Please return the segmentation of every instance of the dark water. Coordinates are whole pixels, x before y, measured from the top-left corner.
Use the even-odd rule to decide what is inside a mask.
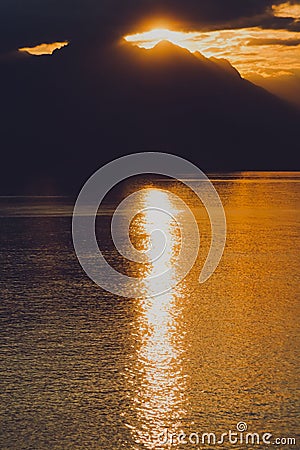
[[[158,435],[168,429],[168,434],[193,433],[215,433],[218,441],[223,433],[237,430],[237,423],[246,422],[249,433],[272,433],[271,444],[278,438],[297,438],[297,445],[278,443],[270,448],[300,448],[299,423],[299,326],[300,174],[251,174],[215,178],[215,185],[225,206],[228,224],[227,246],[221,263],[212,278],[205,285],[199,285],[198,276],[209,246],[209,224],[200,208],[197,218],[203,237],[199,260],[187,278],[169,293],[151,299],[151,286],[145,284],[145,297],[140,299],[124,299],[105,292],[91,281],[82,270],[73,251],[71,236],[72,201],[67,198],[0,198],[1,234],[1,339],[0,344],[1,366],[1,427],[0,448],[9,450],[84,449],[237,448],[269,448],[266,443],[253,444],[225,442],[208,445],[175,442],[164,445],[158,441]],[[122,265],[106,238],[111,213],[116,206],[107,204],[101,215],[101,223],[98,229],[99,240],[111,264]],[[172,185],[173,190],[186,201],[194,202],[180,185]],[[134,276],[143,276],[141,267],[129,267]],[[149,218],[145,217],[139,221],[146,233]],[[137,226],[132,232],[137,242],[142,239]],[[167,192],[161,202],[169,202]],[[174,249],[178,243],[173,234]]]

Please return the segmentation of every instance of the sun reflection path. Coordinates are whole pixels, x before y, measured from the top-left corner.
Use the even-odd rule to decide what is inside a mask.
[[[145,265],[145,271],[134,274],[139,281],[139,295],[143,296],[147,290],[146,295],[153,297],[168,292],[174,286],[186,277],[196,261],[200,245],[199,229],[194,214],[183,200],[171,192],[158,189],[141,189],[126,197],[117,208],[112,219],[111,230],[113,242],[121,255],[128,260],[137,262]],[[175,254],[171,231],[176,229],[179,233]],[[132,221],[136,222],[135,236],[130,232]],[[146,248],[142,251],[137,248],[141,243],[141,239],[146,236],[143,243]],[[136,223],[137,210],[141,221]],[[132,236],[136,243],[132,246]],[[146,270],[150,263],[151,270]],[[177,227],[172,226],[177,223]]]
[[[184,338],[184,332],[179,322],[183,312],[184,298],[182,286],[160,296],[152,297],[152,293],[156,291],[156,283],[155,274],[165,271],[168,278],[176,277],[176,269],[169,271],[170,266],[174,268],[173,261],[176,257],[181,243],[175,220],[169,215],[160,216],[157,211],[147,208],[158,195],[161,204],[176,217],[180,213],[166,192],[155,190],[144,190],[143,197],[144,211],[135,225],[134,233],[136,237],[141,236],[145,247],[149,246],[149,234],[156,225],[169,237],[168,245],[163,258],[152,261],[148,268],[147,273],[142,272],[144,287],[144,297],[137,302],[137,318],[134,324],[135,353],[133,367],[129,368],[126,380],[131,384],[133,389],[131,401],[133,419],[128,424],[135,442],[149,449],[157,448],[158,435],[167,428],[171,432],[178,433],[182,428],[182,421],[187,414],[186,395],[186,378],[183,371],[182,360],[185,351]],[[160,247],[159,236],[152,234],[152,244],[148,256],[151,261],[151,256],[156,253],[156,244]]]

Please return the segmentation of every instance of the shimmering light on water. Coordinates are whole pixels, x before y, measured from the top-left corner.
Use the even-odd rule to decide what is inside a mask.
[[[186,413],[185,409],[184,394],[185,379],[182,371],[181,358],[184,351],[183,336],[178,333],[178,324],[182,307],[181,301],[181,294],[178,289],[153,298],[157,281],[156,276],[166,272],[165,281],[168,286],[171,278],[176,278],[176,273],[169,270],[181,244],[175,217],[178,211],[166,192],[155,189],[145,191],[142,205],[144,212],[136,227],[137,240],[139,235],[143,236],[145,246],[149,248],[148,256],[150,261],[154,259],[147,272],[142,271],[141,275],[148,276],[144,280],[144,298],[137,303],[137,318],[133,333],[136,344],[135,362],[132,368],[127,372],[126,381],[130,384],[134,378],[138,380],[134,394],[131,400],[135,420],[131,422],[130,417],[128,425],[132,432],[134,440],[148,448],[156,448],[155,442],[163,429],[167,426],[175,432],[179,432],[179,428]],[[166,247],[160,258],[155,258],[162,246],[162,233],[166,239]],[[160,209],[167,211],[172,215],[164,213],[160,210],[146,209],[153,204],[154,199],[158,202]],[[155,228],[159,229],[161,233],[149,233]]]
[[[95,286],[83,273],[74,254],[70,234],[72,202],[67,199],[44,198],[0,199],[1,233],[0,255],[1,259],[0,347],[1,367],[1,424],[0,447],[6,450],[25,449],[82,449],[117,450],[160,449],[151,438],[167,426],[171,431],[200,432],[225,432],[236,427],[237,422],[244,421],[252,432],[270,432],[276,437],[297,437],[299,447],[299,272],[300,224],[299,208],[300,192],[299,174],[266,174],[253,173],[216,177],[215,184],[224,204],[228,223],[228,241],[222,262],[212,278],[202,286],[197,280],[210,243],[210,228],[205,212],[181,185],[166,182],[163,187],[171,189],[196,209],[197,220],[201,231],[201,251],[196,266],[186,279],[170,292],[160,297],[151,298],[152,282],[146,275],[173,266],[181,237],[175,220],[169,216],[158,220],[170,239],[165,258],[159,262],[140,266],[127,266],[116,254],[105,233],[109,228],[111,215],[116,205],[110,202],[102,212],[98,233],[101,246],[111,264],[140,276],[144,283],[144,297],[137,300],[116,298]],[[154,211],[144,212],[133,222],[132,235],[133,242],[146,249],[149,243],[148,231],[158,218]],[[175,219],[182,213],[173,206],[171,196],[156,193],[174,212]],[[232,449],[232,445],[226,443],[213,448]],[[161,237],[154,234],[153,252]],[[145,196],[141,206],[146,206],[151,199]],[[161,188],[163,184],[153,181],[152,186]],[[177,276],[171,270],[168,276]]]

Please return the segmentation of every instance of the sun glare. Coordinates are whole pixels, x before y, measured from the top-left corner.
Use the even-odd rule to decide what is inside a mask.
[[[192,51],[190,47],[190,41],[199,34],[197,32],[193,32],[185,33],[187,32],[174,31],[167,29],[162,28],[158,28],[147,32],[134,34],[135,35],[129,35],[124,38],[127,42],[131,43],[145,49],[150,49],[156,46],[160,42],[166,40],[174,44],[189,50]]]

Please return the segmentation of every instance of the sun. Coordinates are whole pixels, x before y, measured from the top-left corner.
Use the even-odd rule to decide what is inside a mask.
[[[198,34],[190,32],[191,33],[177,31],[173,31],[166,28],[157,28],[146,32],[125,36],[124,39],[128,42],[139,47],[146,49],[151,49],[156,46],[160,42],[166,40],[176,45],[186,49],[191,49],[188,42],[193,36]]]

